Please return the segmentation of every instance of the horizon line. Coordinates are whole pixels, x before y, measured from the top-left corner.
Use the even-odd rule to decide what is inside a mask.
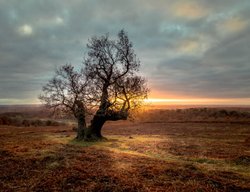
[[[153,97],[155,98],[149,98],[144,100],[145,104],[156,105],[205,105],[212,106],[210,105],[227,106],[250,106],[250,98],[174,98],[176,99],[170,98],[159,98]],[[34,100],[29,103],[27,101],[23,104],[19,99],[19,102],[5,102],[1,103],[0,101],[0,106],[9,106],[14,105],[19,106],[26,105],[31,105],[35,106],[44,105],[37,100]]]

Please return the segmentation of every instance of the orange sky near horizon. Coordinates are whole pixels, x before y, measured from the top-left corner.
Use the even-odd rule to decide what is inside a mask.
[[[194,97],[190,97],[183,95],[175,95],[170,93],[166,93],[162,91],[159,91],[152,89],[149,94],[146,103],[149,103],[155,105],[239,105],[243,106],[246,105],[250,105],[250,98],[204,98]]]
[[[250,105],[250,98],[240,98],[242,99],[236,98],[226,99],[212,98],[214,99],[206,98],[190,98],[186,99],[182,98],[183,99],[165,98],[148,98],[145,103],[149,103],[155,105]]]
[[[165,97],[162,95],[159,96],[155,95],[153,96],[149,95],[148,99],[145,100],[146,104],[159,105],[220,105],[245,106],[250,106],[250,98],[185,98],[180,96],[172,97]],[[13,100],[8,102],[9,105],[14,105],[33,104],[41,104],[41,103],[38,99],[32,100],[34,101],[28,100],[23,101],[17,100]]]

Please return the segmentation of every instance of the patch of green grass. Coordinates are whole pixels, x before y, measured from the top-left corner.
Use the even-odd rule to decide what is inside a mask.
[[[210,164],[214,164],[218,163],[214,160],[205,158],[196,158],[198,159],[193,159],[194,162],[195,160],[195,162],[203,164],[203,163]]]
[[[70,141],[69,144],[75,145],[83,147],[88,147],[96,145],[97,145],[101,142],[94,142],[82,141],[78,141],[74,139]]]
[[[149,152],[148,152],[144,153],[144,154],[153,158],[164,160],[166,159],[161,155],[157,153]]]
[[[52,135],[46,134],[44,134],[44,138],[45,137],[47,141],[52,142],[59,144],[65,144],[71,140],[72,140],[72,137],[71,136],[63,135],[65,136],[61,135],[53,134],[54,135],[50,134]]]

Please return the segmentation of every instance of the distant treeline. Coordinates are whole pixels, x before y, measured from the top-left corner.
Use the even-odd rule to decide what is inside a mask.
[[[25,117],[22,113],[2,113],[4,114],[0,114],[0,125],[17,126],[23,126],[27,127],[32,126],[57,126],[64,125],[66,124],[53,120],[44,120],[33,118],[32,119],[26,118]]]
[[[214,108],[190,108],[186,109],[156,109],[148,110],[144,111],[139,114],[138,115],[138,120],[145,122],[193,122],[197,121],[202,122],[202,121],[215,122],[250,122],[250,111],[242,111],[241,109],[237,110],[224,109]]]

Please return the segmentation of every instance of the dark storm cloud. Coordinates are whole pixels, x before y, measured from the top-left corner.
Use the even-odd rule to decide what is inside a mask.
[[[75,65],[80,65],[86,49],[86,43],[91,36],[109,33],[112,37],[122,28],[128,31],[130,38],[133,42],[137,53],[142,63],[142,73],[147,76],[152,91],[162,90],[167,94],[201,97],[241,98],[249,96],[249,75],[250,69],[249,60],[250,32],[248,19],[250,11],[250,4],[248,0],[243,0],[239,3],[233,0],[217,0],[207,1],[203,0],[177,1],[130,0],[126,1],[114,0],[74,0],[70,1],[64,0],[34,0],[0,0],[0,99],[0,103],[17,103],[34,102],[41,89],[41,87],[52,75],[57,66],[67,63],[71,63]]]

